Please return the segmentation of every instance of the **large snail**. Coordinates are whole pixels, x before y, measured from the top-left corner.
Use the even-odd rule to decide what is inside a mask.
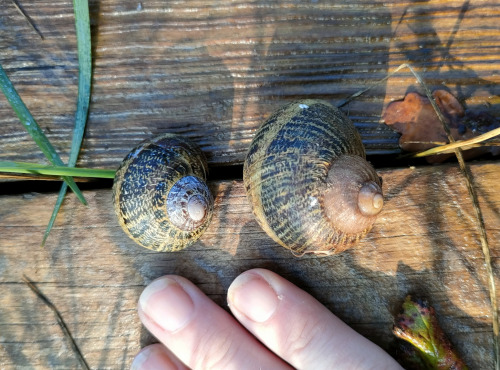
[[[213,198],[206,184],[207,165],[203,154],[198,147],[178,135],[165,134],[144,142],[132,150],[125,158],[117,171],[113,186],[113,198],[115,210],[120,224],[124,230],[132,239],[143,247],[157,251],[176,251],[184,248],[197,240],[209,224],[213,209]]]
[[[273,114],[258,130],[250,146],[244,165],[243,179],[250,203],[259,224],[275,241],[299,255],[306,253],[331,254],[343,251],[360,239],[369,231],[383,205],[382,184],[375,170],[365,159],[365,152],[361,139],[352,122],[336,108],[322,100],[304,100],[286,105]]]

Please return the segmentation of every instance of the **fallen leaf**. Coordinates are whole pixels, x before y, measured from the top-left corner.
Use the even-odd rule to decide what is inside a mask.
[[[409,152],[420,152],[448,142],[447,136],[428,98],[415,92],[406,93],[404,100],[391,102],[384,112],[383,119],[385,123],[401,134],[399,144],[402,149]],[[500,122],[494,117],[485,112],[466,111],[457,99],[451,94],[444,90],[435,90],[432,95],[449,126],[452,135],[455,140],[466,140],[482,134],[500,126]],[[500,154],[500,148],[483,146],[464,152],[464,159],[470,159],[488,153],[495,155]],[[427,157],[428,162],[433,163],[443,162],[455,154],[441,154]]]
[[[439,325],[434,310],[426,301],[420,300],[413,300],[411,296],[407,296],[402,307],[402,311],[397,317],[393,330],[394,334],[399,338],[404,340],[413,345],[415,351],[405,349],[404,352],[411,363],[416,363],[419,357],[428,369],[467,369],[466,365],[457,355]]]

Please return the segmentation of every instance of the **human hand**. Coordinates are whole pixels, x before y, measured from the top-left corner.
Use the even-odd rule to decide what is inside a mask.
[[[200,291],[193,283],[179,276],[171,275],[162,277],[152,282],[143,292],[139,300],[139,316],[144,325],[161,343],[146,346],[134,359],[132,369],[280,369],[300,368],[323,369],[401,369],[397,362],[380,348],[354,331],[310,295],[271,271],[260,269],[252,269],[238,276],[229,287],[227,300],[234,318]]]

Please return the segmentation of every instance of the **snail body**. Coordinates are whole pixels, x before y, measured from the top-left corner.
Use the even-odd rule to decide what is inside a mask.
[[[351,121],[336,108],[324,101],[311,99],[288,104],[276,111],[258,130],[250,146],[244,165],[243,178],[248,197],[257,221],[267,234],[278,243],[299,255],[306,253],[331,254],[343,251],[351,246],[369,231],[383,205],[382,184],[374,169],[365,159],[365,152],[360,136]]]
[[[113,186],[113,197],[114,207],[121,227],[133,240],[143,247],[157,251],[176,251],[186,247],[198,239],[210,222],[213,209],[213,198],[205,182],[208,169],[204,155],[198,147],[181,136],[170,134],[165,134],[146,141],[135,148],[126,156],[116,173]]]

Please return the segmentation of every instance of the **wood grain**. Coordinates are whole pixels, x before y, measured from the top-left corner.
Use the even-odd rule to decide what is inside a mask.
[[[428,298],[439,314],[440,323],[472,369],[493,368],[491,322],[486,275],[470,202],[462,177],[454,166],[383,170],[386,205],[373,231],[358,247],[338,256],[296,258],[270,240],[256,225],[239,180],[232,181],[257,128],[279,105],[300,98],[323,98],[334,104],[385,76],[404,61],[413,64],[432,88],[445,87],[469,107],[499,115],[500,5],[496,0],[398,1],[353,1],[237,0],[229,2],[210,0],[181,0],[173,2],[158,0],[90,0],[94,70],[89,122],[78,165],[87,167],[115,169],[132,146],[153,135],[166,132],[182,133],[200,145],[223,180],[210,183],[216,198],[216,214],[207,234],[194,246],[175,254],[157,254],[135,246],[121,230],[112,212],[110,189],[84,191],[90,207],[82,207],[72,195],[68,197],[45,250],[39,246],[57,194],[36,192],[35,184],[9,183],[9,195],[0,195],[0,368],[76,368],[78,364],[52,315],[21,280],[22,273],[33,279],[59,310],[92,368],[128,368],[135,353],[152,339],[141,327],[136,314],[136,301],[146,283],[166,273],[180,274],[190,279],[224,308],[227,286],[240,272],[256,266],[272,269],[311,293],[350,325],[391,352],[391,319],[408,292]],[[63,159],[68,157],[76,103],[78,66],[72,4],[71,0],[17,0],[44,36],[43,42],[8,0],[0,9],[0,61],[33,114]],[[386,167],[393,159],[382,155],[398,153],[397,135],[379,123],[384,106],[391,100],[402,98],[407,91],[418,89],[414,77],[404,71],[343,108],[359,129],[371,160]],[[498,190],[500,165],[496,163],[472,165],[490,240],[497,286],[499,281],[500,200]],[[0,160],[32,161],[44,163],[44,159],[18,121],[4,97],[0,95]]]
[[[462,101],[473,107],[480,106],[497,115],[499,110],[500,11],[498,1],[394,2],[372,1],[298,2],[294,0],[252,0],[223,3],[207,0],[166,2],[157,0],[140,1],[90,1],[94,66],[93,86],[89,120],[79,164],[86,167],[116,168],[127,152],[141,140],[163,132],[183,133],[201,145],[207,154],[211,165],[241,164],[251,138],[261,122],[283,103],[299,98],[323,98],[334,104],[349,95],[385,77],[389,71],[404,62],[412,63],[432,87],[446,87]],[[76,99],[77,58],[72,3],[68,0],[47,1],[23,0],[22,5],[44,36],[43,42],[9,1],[0,9],[0,60],[28,106],[58,151],[66,159],[70,146]],[[384,104],[393,99],[402,98],[407,90],[416,89],[414,77],[405,71],[344,108],[360,130],[370,155],[398,153],[397,135],[379,122]],[[43,158],[19,123],[2,95],[0,101],[0,159],[43,162]]]
[[[408,292],[427,298],[436,309],[442,327],[472,369],[493,368],[493,357],[490,310],[485,269],[471,204],[462,176],[456,166],[444,165],[426,168],[382,170],[386,203],[371,233],[357,247],[337,256],[296,258],[288,251],[274,243],[258,226],[251,213],[241,181],[220,181],[209,184],[216,197],[214,219],[208,230],[196,244],[180,252],[159,254],[136,246],[119,227],[112,209],[110,189],[86,191],[89,207],[81,206],[74,196],[68,196],[46,247],[40,248],[41,238],[56,198],[55,194],[33,194],[0,196],[0,364],[0,368],[29,367],[75,368],[77,363],[51,313],[21,281],[22,274],[26,274],[58,308],[86,359],[92,368],[128,368],[135,353],[152,339],[142,329],[136,313],[136,302],[144,286],[153,279],[165,274],[180,274],[192,280],[217,303],[226,308],[225,294],[230,283],[239,273],[254,267],[268,268],[281,274],[309,292],[350,325],[392,353],[392,318]],[[485,163],[471,166],[485,219],[497,283],[500,269],[500,196],[497,190],[500,176],[500,163]]]

